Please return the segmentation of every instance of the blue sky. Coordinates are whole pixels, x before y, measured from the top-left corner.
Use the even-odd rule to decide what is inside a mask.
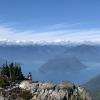
[[[0,40],[9,40],[28,41],[58,41],[62,40],[79,41],[100,41],[100,0],[0,0]]]

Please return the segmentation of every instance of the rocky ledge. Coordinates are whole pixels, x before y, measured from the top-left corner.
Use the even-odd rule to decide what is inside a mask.
[[[55,84],[51,82],[36,82],[26,81],[22,81],[19,86],[19,88],[21,88],[23,90],[27,90],[31,92],[32,94],[32,99],[30,100],[92,100],[92,98],[89,92],[87,92],[84,88],[77,85],[75,85],[68,81],[61,82],[60,84]]]

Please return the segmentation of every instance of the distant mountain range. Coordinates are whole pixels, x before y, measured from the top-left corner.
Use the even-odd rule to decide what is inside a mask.
[[[66,40],[62,40],[64,41],[60,40],[48,41],[28,41],[22,40],[24,41],[16,40],[8,40],[4,39],[6,40],[0,40],[0,45],[78,45],[82,44],[93,45],[100,45],[100,43],[98,42],[85,41],[79,42],[72,41]]]
[[[87,61],[88,63],[88,61],[92,62],[90,61],[95,62],[100,62],[100,45],[91,45],[81,44],[83,45],[79,45],[71,48],[72,49],[66,50],[66,53],[68,53],[75,56],[82,61]]]
[[[51,70],[55,70],[56,68],[60,71],[61,69],[62,71],[69,70],[79,70],[83,68],[84,68],[88,67],[83,63],[84,61],[89,62],[100,62],[100,45],[93,43],[95,44],[88,43],[82,44],[78,44],[65,42],[53,44],[51,43],[52,44],[45,43],[47,44],[42,44],[42,42],[39,44],[32,44],[32,43],[24,45],[25,44],[17,45],[21,43],[19,41],[18,44],[7,44],[10,42],[0,42],[0,58],[3,59],[10,61],[14,61],[22,63],[31,63],[37,61],[43,61],[44,63],[44,64],[40,66],[40,69]],[[62,44],[63,43],[65,44]]]
[[[36,60],[39,60],[37,61],[41,60],[46,61],[46,60],[51,58],[54,57],[54,56],[59,54],[65,51],[67,48],[66,46],[58,45],[1,45],[0,48],[0,58],[6,59],[12,61],[10,60],[14,61],[23,62],[27,61],[28,62],[32,62]]]

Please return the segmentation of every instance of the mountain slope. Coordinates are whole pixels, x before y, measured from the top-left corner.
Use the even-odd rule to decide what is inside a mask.
[[[100,90],[100,75],[97,76],[86,83],[85,86],[86,88],[92,91],[95,91]]]
[[[92,100],[100,100],[100,75],[98,75],[98,76],[92,79],[84,85],[86,89],[87,88],[90,92],[91,91],[92,94],[94,99]]]

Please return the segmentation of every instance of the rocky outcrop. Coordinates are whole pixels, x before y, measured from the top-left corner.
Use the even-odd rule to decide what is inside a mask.
[[[61,82],[60,84],[54,84],[50,82],[37,82],[23,81],[19,86],[20,88],[24,90],[28,90],[32,93],[33,97],[32,100],[92,100],[92,98],[89,93],[90,92],[88,92],[83,88],[79,86],[77,86],[73,84],[68,81]]]

